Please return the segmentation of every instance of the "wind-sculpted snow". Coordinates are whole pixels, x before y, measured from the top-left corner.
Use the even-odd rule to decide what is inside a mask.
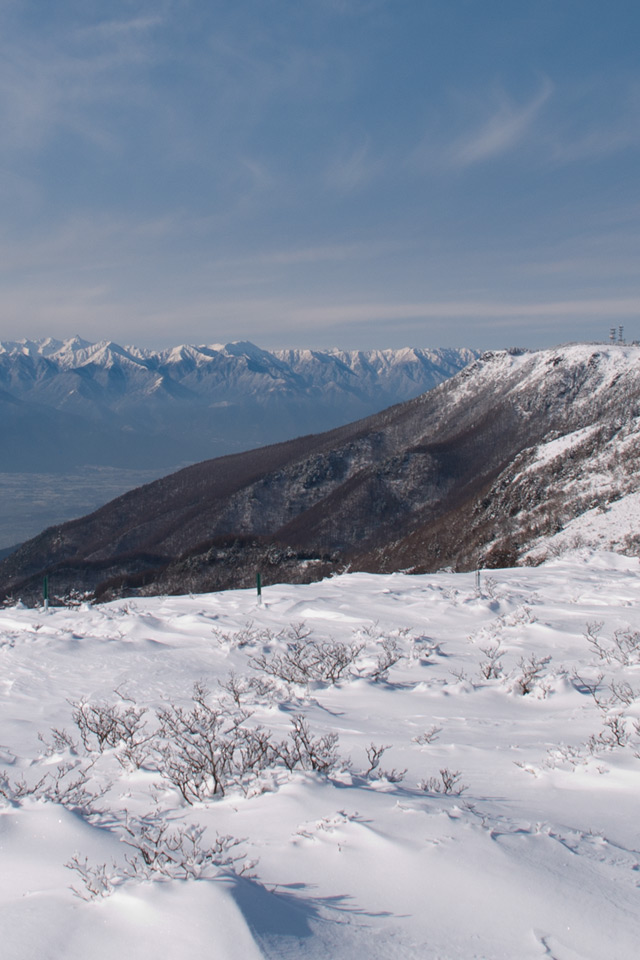
[[[349,574],[307,586],[270,586],[259,605],[253,591],[142,599],[48,610],[10,606],[0,611],[0,849],[0,938],[10,960],[110,960],[120,954],[146,960],[281,958],[348,960],[535,960],[546,956],[564,960],[635,960],[639,935],[637,801],[640,778],[640,640],[637,628],[640,581],[636,559],[583,552],[527,569],[422,576]]]

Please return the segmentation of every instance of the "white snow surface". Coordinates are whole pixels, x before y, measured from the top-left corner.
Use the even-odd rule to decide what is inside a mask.
[[[446,960],[592,960],[636,958],[640,936],[638,798],[640,787],[640,637],[636,634],[640,596],[640,563],[634,558],[582,550],[531,568],[482,572],[478,589],[474,574],[394,575],[350,574],[309,585],[267,587],[260,605],[252,591],[118,601],[102,606],[37,610],[14,606],[0,611],[0,787],[3,797],[0,807],[0,934],[4,956],[13,960],[109,960],[120,955],[145,960],[296,958]],[[241,726],[269,730],[272,743],[288,738],[293,716],[305,716],[312,739],[337,734],[337,759],[328,773],[275,763],[254,776],[237,776],[218,797],[203,780],[201,798],[189,803],[170,781],[159,757],[156,711],[181,706],[184,719],[193,708],[193,684],[200,684],[205,705],[221,704],[225,724],[239,709],[226,689],[231,671],[247,716]],[[285,682],[257,666],[291,654],[298,636],[309,651],[331,642],[362,647],[340,681]],[[72,714],[102,706],[112,716],[145,707],[133,753],[116,736],[100,750],[90,734],[84,747]],[[177,863],[146,865],[134,842],[145,828],[149,839],[165,829]],[[235,865],[217,863],[203,855],[219,835],[241,839]],[[404,654],[380,679],[373,679],[384,650]],[[377,768],[367,773],[370,745],[388,746]],[[452,793],[443,793],[443,778],[460,772]],[[185,841],[180,855],[170,834]]]
[[[581,548],[592,548],[617,552],[636,552],[634,545],[638,539],[640,508],[640,492],[636,491],[625,495],[603,507],[599,506],[586,511],[568,522],[564,528],[554,535],[538,539],[526,555],[529,562],[537,562],[550,555],[558,555]],[[604,474],[601,488],[605,488],[608,477]]]
[[[567,452],[579,447],[598,430],[598,424],[594,424],[550,440],[538,446],[536,459],[526,467],[527,471],[537,470],[541,467],[553,462],[556,458],[564,456]]]

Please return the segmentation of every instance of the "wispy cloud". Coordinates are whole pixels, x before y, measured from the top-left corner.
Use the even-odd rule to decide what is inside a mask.
[[[383,171],[384,165],[382,159],[373,155],[370,137],[365,137],[360,143],[348,146],[341,150],[329,165],[325,175],[325,181],[329,188],[346,195],[368,185],[379,174]]]
[[[324,345],[371,345],[373,339],[388,346],[401,341],[419,343],[436,335],[442,341],[472,344],[479,330],[485,345],[493,330],[498,346],[521,336],[549,343],[598,335],[605,339],[611,325],[632,321],[640,314],[640,297],[542,301],[538,302],[477,300],[422,302],[319,304],[309,307],[307,298],[256,296],[225,297],[201,290],[185,299],[179,292],[172,296],[162,290],[138,300],[122,299],[122,291],[109,285],[76,280],[73,285],[53,275],[35,289],[24,285],[2,286],[0,305],[0,339],[47,335],[64,336],[77,333],[90,339],[111,338],[120,341],[152,344],[184,342],[214,342],[247,338],[266,346]]]
[[[81,38],[96,37],[109,38],[136,35],[155,27],[160,26],[163,22],[163,16],[153,15],[155,16],[142,16],[129,19],[115,19],[102,21],[87,27],[82,28],[77,31],[77,36]]]
[[[218,269],[227,269],[231,267],[239,267],[244,270],[253,265],[270,265],[293,266],[304,264],[320,264],[330,262],[363,261],[386,255],[392,252],[397,252],[403,245],[390,241],[361,241],[363,242],[342,243],[286,248],[261,251],[254,254],[233,258],[225,257],[213,262]]]
[[[431,174],[453,169],[462,170],[502,157],[530,140],[535,131],[538,143],[542,126],[541,119],[545,106],[551,101],[556,88],[548,78],[544,78],[533,95],[524,100],[516,98],[501,87],[494,86],[481,89],[454,89],[443,95],[441,101],[430,106],[426,129],[418,143],[408,155],[407,166],[422,173],[427,172]]]
[[[373,321],[387,321],[414,319],[459,319],[512,320],[520,318],[540,319],[545,318],[597,317],[601,315],[613,317],[637,317],[640,312],[640,296],[622,298],[602,298],[543,301],[539,302],[478,300],[346,304],[323,307],[303,308],[299,316],[310,323],[323,319],[326,323],[367,323]]]
[[[240,7],[237,12],[237,22],[230,25],[218,25],[207,38],[207,56],[200,59],[198,66],[204,76],[214,79],[215,86],[223,95],[217,107],[233,111],[236,124],[254,118],[252,110],[263,110],[266,103],[272,101],[293,103],[308,102],[325,95],[328,89],[341,89],[346,94],[352,82],[351,78],[354,71],[353,59],[345,54],[337,44],[316,45],[311,36],[291,36],[286,30],[278,29],[276,20],[266,23]]]
[[[626,73],[620,77],[615,74],[606,77],[600,76],[583,79],[579,82],[567,82],[559,87],[554,119],[543,132],[542,145],[551,163],[560,165],[603,160],[640,145],[640,86],[637,77],[631,77]]]
[[[102,22],[88,28],[70,28],[68,24],[61,25],[50,34],[37,34],[32,31],[4,30],[0,35],[0,121],[3,131],[1,151],[6,154],[39,148],[55,130],[66,129],[97,142],[108,140],[95,116],[95,104],[110,102],[125,102],[136,95],[135,85],[131,84],[131,72],[152,61],[149,46],[151,30],[160,24],[161,18],[154,16]]]
[[[74,273],[132,264],[135,259],[144,260],[168,247],[168,256],[178,255],[186,243],[190,258],[206,264],[206,276],[214,275],[218,283],[222,276],[240,276],[247,285],[256,268],[312,266],[330,263],[363,262],[397,253],[405,248],[405,243],[392,240],[358,240],[321,244],[301,244],[297,246],[257,245],[253,251],[235,255],[221,253],[221,247],[197,251],[217,230],[217,220],[177,212],[146,218],[105,213],[101,215],[75,214],[47,227],[41,226],[37,232],[26,230],[19,236],[14,229],[0,228],[0,278],[25,273],[34,276],[57,271]]]
[[[392,0],[313,0],[314,3],[319,4],[329,11],[342,15],[351,16],[359,16],[369,14],[389,4]]]
[[[640,85],[635,81],[615,78],[579,84],[551,80],[545,76],[534,94],[527,99],[519,99],[503,89],[489,88],[481,95],[476,91],[456,91],[451,93],[428,124],[428,130],[410,155],[408,164],[415,169],[432,172],[447,169],[463,170],[501,158],[527,145],[528,154],[548,168],[606,159],[640,146]]]
[[[477,127],[457,140],[450,148],[449,155],[451,162],[460,167],[465,167],[495,158],[513,149],[524,141],[529,134],[543,107],[551,97],[554,89],[553,84],[546,78],[540,90],[534,96],[524,103],[518,103],[502,92],[490,105],[491,109],[490,115]]]
[[[20,236],[13,230],[0,230],[0,277],[10,277],[21,272],[29,273],[34,278],[39,275],[54,272],[78,273],[102,268],[106,264],[125,263],[135,256],[136,248],[141,256],[140,243],[152,244],[154,240],[185,231],[183,225],[174,218],[167,217],[143,220],[107,214],[91,216],[87,214],[72,216],[47,228],[43,226],[36,232],[27,230]]]
[[[625,122],[612,127],[605,125],[599,129],[593,129],[577,135],[571,139],[564,134],[554,137],[550,147],[550,155],[552,160],[562,164],[573,163],[586,160],[595,160],[613,155],[632,146],[637,146],[640,141],[639,132],[635,123]]]

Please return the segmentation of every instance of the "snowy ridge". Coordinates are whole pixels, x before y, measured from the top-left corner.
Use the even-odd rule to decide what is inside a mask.
[[[0,882],[0,936],[10,959],[111,960],[122,953],[140,960],[194,960],[214,947],[217,960],[318,960],[479,960],[602,959],[635,960],[639,936],[637,798],[640,780],[640,642],[636,630],[640,592],[637,559],[583,552],[530,569],[494,571],[491,575],[456,574],[423,576],[351,574],[308,586],[273,586],[258,605],[253,591],[118,601],[103,606],[30,610],[17,605],[0,610],[1,718],[0,833],[4,868]],[[217,707],[222,710],[218,744],[242,728],[245,760],[239,754],[218,778],[192,776],[180,743],[180,711],[200,710],[201,731]],[[301,642],[306,650],[349,653],[339,678],[282,679]],[[257,733],[280,750],[252,768],[245,764]],[[315,755],[286,753],[296,726],[308,731]]]
[[[640,348],[636,345],[599,346],[580,344],[518,357],[494,357],[491,381],[498,393],[504,383],[506,397],[530,418],[543,408],[546,416],[557,418],[554,428],[543,441],[522,451],[515,463],[504,470],[494,485],[492,510],[505,510],[511,516],[509,538],[524,545],[520,555],[528,562],[538,562],[548,554],[583,546],[622,550],[635,554],[640,553],[640,522],[634,519],[633,507],[640,489]],[[562,383],[550,388],[552,375],[559,375]],[[518,372],[517,383],[512,380],[513,370]]]
[[[461,429],[472,429],[487,416],[504,423],[490,440],[512,451],[503,468],[479,500],[465,510],[457,535],[472,545],[475,535],[482,536],[482,552],[476,562],[482,565],[492,556],[491,563],[538,562],[551,553],[582,546],[621,550],[633,554],[640,554],[640,521],[635,520],[631,505],[640,489],[640,345],[574,344],[541,351],[495,351],[484,354],[458,375],[418,401],[427,407],[440,394],[444,407],[460,418]],[[631,498],[627,507],[621,505],[627,496]]]

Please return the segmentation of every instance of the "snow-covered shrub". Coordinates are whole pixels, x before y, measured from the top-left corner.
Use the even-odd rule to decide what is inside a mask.
[[[402,782],[407,772],[406,768],[402,770],[398,770],[395,768],[388,770],[380,768],[380,760],[383,754],[389,749],[389,745],[381,746],[376,746],[373,742],[365,749],[369,766],[363,773],[364,778],[371,780],[384,780],[390,783],[397,783]]]
[[[80,701],[73,704],[73,714],[85,751],[92,757],[87,769],[94,767],[100,754],[110,754],[123,765],[144,766],[157,771],[165,781],[178,790],[185,802],[192,804],[223,796],[232,788],[239,788],[246,794],[266,769],[281,767],[327,773],[339,763],[336,733],[313,736],[305,716],[299,715],[291,718],[292,730],[284,740],[276,739],[271,731],[252,721],[252,714],[244,705],[244,696],[255,693],[253,681],[233,674],[220,684],[229,696],[214,698],[202,684],[195,684],[190,707],[167,703],[155,712],[155,721],[146,718],[148,711],[132,702],[126,704]],[[31,793],[71,806],[88,806],[96,794],[86,787],[87,777],[81,762],[76,756],[77,745],[64,731],[55,730],[52,745],[42,738],[49,758],[57,751],[65,752],[70,759],[57,765],[55,774],[47,772],[39,784],[11,783],[7,777],[0,781],[0,795],[12,802]]]
[[[435,725],[432,725],[429,729],[420,734],[413,737],[413,742],[414,742],[420,745],[427,745],[435,742],[438,738],[439,733],[442,732],[442,728]]]
[[[379,766],[380,759],[384,753],[389,747],[389,745],[377,746],[372,742],[366,749],[366,753],[369,766],[364,772],[364,777],[369,777]]]
[[[329,773],[338,763],[337,745],[339,737],[334,732],[314,737],[304,716],[300,715],[291,718],[292,729],[285,740],[277,741],[270,731],[258,725],[250,725],[251,714],[242,708],[232,709],[228,701],[209,702],[209,691],[197,684],[193,696],[193,706],[189,709],[172,705],[158,710],[159,727],[153,740],[158,769],[165,780],[177,788],[189,804],[224,795],[232,787],[239,787],[246,793],[249,787],[266,769],[283,765],[290,771],[298,769]]]
[[[629,745],[632,741],[633,733],[640,736],[640,720],[632,721],[627,712],[640,697],[640,693],[624,680],[607,679],[601,671],[593,678],[585,678],[576,672],[573,677],[580,690],[590,694],[602,717],[602,727],[599,732],[590,736],[585,744],[590,754],[596,754],[603,748],[609,750]],[[589,624],[587,630],[587,636],[591,643],[600,644],[599,633],[601,624]]]
[[[122,756],[132,765],[138,768],[143,765],[148,755],[150,736],[145,726],[146,708],[139,708],[133,704],[96,702],[92,704],[84,701],[72,702],[74,722],[78,728],[83,745],[87,752],[103,752],[108,748],[115,748],[122,745]]]
[[[61,762],[53,769],[32,782],[27,782],[24,776],[12,781],[6,771],[0,772],[0,797],[13,806],[19,806],[23,800],[31,797],[59,804],[86,817],[92,816],[98,812],[97,802],[110,790],[110,784],[99,785],[89,777],[89,767],[72,762]]]
[[[258,628],[254,627],[253,621],[247,621],[244,626],[239,630],[231,632],[214,629],[213,633],[219,643],[224,644],[232,649],[242,649],[247,646],[254,646],[270,642],[277,637],[267,628],[262,627]]]
[[[71,590],[63,595],[53,595],[51,598],[51,606],[58,606],[76,608],[81,606],[87,603],[91,603],[94,597],[93,591],[88,590],[84,591],[76,590]]]
[[[33,795],[38,796],[41,789],[46,781],[46,775],[33,784],[28,784],[23,776],[18,780],[12,780],[5,769],[0,772],[0,795],[6,802],[12,806],[17,806],[22,799]]]
[[[494,577],[488,576],[484,576],[480,589],[480,596],[485,596],[490,599],[495,599],[498,594],[498,582]]]
[[[583,752],[582,745],[573,745],[561,744],[556,747],[549,748],[547,759],[543,762],[543,766],[550,769],[561,768],[574,768],[580,765],[586,764],[587,760]],[[535,769],[529,764],[514,761],[517,766],[529,773],[535,773]]]
[[[90,900],[107,897],[118,887],[130,880],[170,880],[211,879],[231,871],[237,875],[244,875],[256,865],[238,849],[244,841],[233,837],[217,835],[212,844],[204,841],[205,828],[194,824],[171,827],[154,814],[138,819],[129,817],[119,827],[123,841],[134,853],[125,856],[125,864],[91,864],[77,853],[64,865],[76,873],[83,885],[81,889],[72,885],[73,890],[81,899]]]
[[[611,639],[607,640],[601,637],[601,631],[603,626],[602,622],[591,622],[586,625],[585,638],[598,658],[608,663],[616,662],[624,666],[640,664],[640,631],[634,631],[630,628],[625,630],[621,629],[615,630]]]
[[[196,879],[218,875],[220,868],[230,868],[242,875],[253,866],[237,848],[244,842],[228,835],[222,836],[217,834],[213,843],[205,844],[203,838],[205,831],[203,827],[195,825],[180,825],[170,829],[167,823],[153,815],[142,819],[128,819],[123,826],[123,842],[135,852],[126,858],[127,864],[126,876],[145,879],[154,879],[156,875],[172,879]]]
[[[336,767],[339,761],[337,750],[338,735],[334,733],[325,734],[319,737],[314,737],[310,731],[305,717],[299,714],[291,719],[292,728],[287,740],[281,742],[276,748],[277,754],[290,772],[298,767],[304,770],[311,770],[323,773],[328,773]]]
[[[352,667],[365,644],[351,644],[332,640],[322,641],[297,639],[288,643],[285,652],[268,655],[264,654],[251,658],[250,663],[256,669],[289,683],[304,684],[311,682],[321,682],[334,684],[350,675]]]
[[[115,863],[108,867],[106,863],[98,864],[90,864],[87,857],[81,857],[80,853],[75,853],[71,859],[64,866],[75,871],[83,884],[83,889],[79,889],[77,886],[71,885],[73,892],[80,898],[87,901],[106,897],[112,894],[114,890],[124,879],[119,872]]]
[[[486,658],[480,663],[480,672],[482,677],[487,680],[492,679],[499,679],[502,675],[502,665],[500,658],[503,651],[499,640],[494,642],[494,646],[488,646],[479,648]]]
[[[462,775],[460,771],[452,771],[445,767],[439,771],[440,777],[429,777],[418,782],[418,787],[425,792],[431,794],[460,795],[468,789],[468,785],[460,782]]]
[[[531,654],[528,659],[521,658],[518,663],[518,669],[514,677],[514,691],[522,696],[531,694],[536,688],[542,691],[543,696],[548,691],[540,682],[546,667],[551,660],[550,656],[538,658],[535,654]]]
[[[254,778],[263,770],[276,762],[277,754],[269,732],[258,726],[249,726],[250,713],[240,708],[231,709],[229,704],[218,701],[210,704],[208,691],[198,683],[194,688],[191,709],[173,705],[162,707],[157,712],[159,726],[153,737],[153,749],[158,768],[163,778],[176,787],[189,804],[225,794],[231,785],[245,786],[248,779]]]
[[[397,663],[406,656],[401,649],[397,640],[393,637],[384,637],[381,642],[381,651],[376,658],[376,665],[367,677],[375,682],[388,679],[388,673],[391,667]]]
[[[623,714],[619,713],[612,713],[604,718],[602,730],[598,736],[598,740],[602,745],[613,748],[625,746],[629,741],[629,733],[627,725],[627,720]]]

